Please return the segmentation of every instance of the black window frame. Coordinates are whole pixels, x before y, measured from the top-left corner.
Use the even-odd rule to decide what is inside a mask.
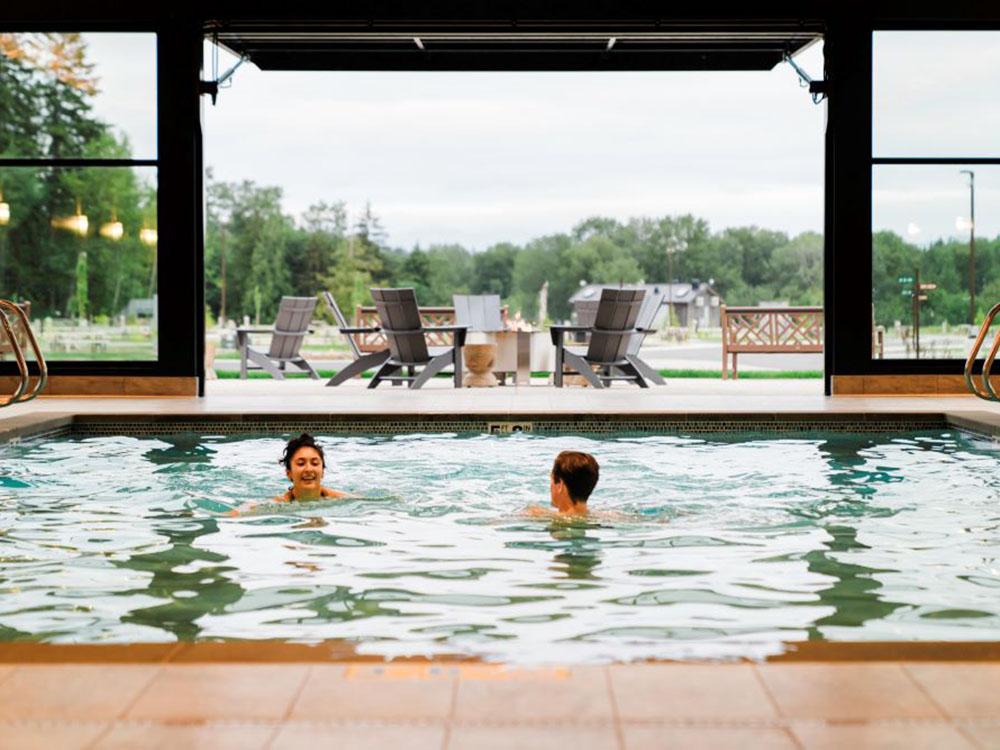
[[[158,251],[156,256],[158,301],[157,358],[148,360],[55,360],[47,363],[50,376],[121,376],[198,377],[201,390],[204,380],[204,315],[194,311],[204,309],[203,270],[197,259],[202,237],[201,166],[201,129],[190,124],[200,122],[200,103],[197,89],[201,66],[201,33],[197,24],[190,21],[152,20],[128,22],[81,20],[49,20],[0,22],[0,32],[13,33],[146,33],[156,35],[156,100],[157,151],[154,159],[53,159],[29,157],[0,157],[0,167],[9,168],[118,168],[149,167],[156,169]],[[16,374],[15,362],[0,362],[0,376]]]
[[[867,215],[873,223],[874,196],[873,183],[875,166],[924,166],[971,165],[1000,166],[1000,157],[943,156],[937,157],[912,157],[897,155],[875,155],[874,133],[876,125],[873,96],[874,76],[874,55],[875,35],[881,32],[909,31],[914,32],[957,32],[992,31],[1000,33],[1000,22],[970,20],[930,23],[919,23],[892,20],[873,23],[871,28],[868,63],[869,73],[869,88],[866,99],[869,112],[868,145]],[[870,324],[865,329],[867,368],[866,374],[890,375],[895,374],[960,375],[964,369],[966,358],[875,358],[872,353],[872,332]],[[869,233],[867,260],[865,271],[869,292],[869,306],[874,303],[872,284],[874,253],[874,226]],[[974,364],[974,373],[982,372],[982,358]]]

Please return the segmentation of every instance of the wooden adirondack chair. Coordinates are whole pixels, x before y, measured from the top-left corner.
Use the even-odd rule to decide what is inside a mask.
[[[327,382],[326,386],[337,386],[356,376],[370,369],[381,366],[390,356],[389,348],[366,354],[360,349],[354,337],[355,334],[374,333],[379,331],[379,327],[351,327],[332,294],[328,291],[323,291],[321,296],[328,307],[336,322],[340,333],[344,335],[352,352],[354,361],[339,372]]]
[[[247,379],[248,369],[262,369],[268,372],[276,379],[284,379],[284,371],[287,364],[292,364],[309,373],[310,378],[319,379],[318,373],[300,354],[301,347],[309,328],[317,301],[315,297],[297,297],[283,296],[280,302],[278,313],[273,328],[253,327],[237,327],[237,347],[241,356],[240,379]],[[252,348],[249,344],[249,336],[253,333],[272,333],[269,349],[265,352]],[[250,366],[248,362],[253,362],[256,366]]]
[[[421,321],[414,290],[410,288],[394,289],[372,288],[371,292],[380,318],[380,329],[386,335],[389,346],[388,355],[368,386],[375,389],[385,379],[395,384],[407,382],[411,389],[418,389],[436,374],[451,365],[454,369],[454,387],[462,387],[462,347],[465,341],[466,326],[445,326],[423,327]],[[428,348],[425,335],[432,332],[450,332],[454,334],[454,346],[441,348]]]
[[[636,322],[636,333],[631,336],[626,352],[626,356],[634,367],[648,380],[658,385],[666,385],[665,381],[658,371],[639,357],[640,348],[646,336],[652,331],[656,317],[665,300],[665,295],[656,288],[653,293],[644,297]]]
[[[636,328],[636,323],[646,290],[614,289],[603,289],[593,326],[551,326],[552,341],[555,347],[555,364],[554,383],[556,387],[563,387],[563,368],[567,366],[581,375],[595,388],[602,388],[612,381],[621,380],[632,382],[642,388],[648,388],[647,380],[634,362],[634,357],[627,353],[634,333],[647,333]],[[582,354],[571,351],[565,344],[565,334],[572,332],[586,332],[591,335],[586,352]]]
[[[496,332],[505,331],[499,295],[464,295],[454,294],[453,298],[456,325],[465,325],[469,331]]]

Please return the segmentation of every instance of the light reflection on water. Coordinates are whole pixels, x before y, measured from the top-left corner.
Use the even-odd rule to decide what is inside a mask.
[[[276,508],[269,514],[230,518],[209,510],[274,496],[286,487],[279,465],[281,438],[174,437],[63,439],[0,448],[0,640],[107,642],[276,638],[302,642],[350,638],[361,652],[387,655],[461,653],[514,662],[585,661],[681,656],[763,656],[790,640],[1000,639],[999,454],[993,444],[951,432],[902,435],[814,433],[794,438],[756,435],[582,437],[411,435],[389,438],[326,436],[328,462],[327,485],[364,494],[365,499]],[[597,515],[586,522],[564,523],[524,517],[525,505],[546,502],[552,456],[567,448],[590,451],[600,459],[603,475],[590,505]]]

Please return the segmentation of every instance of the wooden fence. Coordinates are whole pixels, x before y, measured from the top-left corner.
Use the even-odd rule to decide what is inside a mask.
[[[734,379],[738,378],[737,358],[739,353],[814,353],[823,351],[823,307],[731,307],[721,306],[722,346],[722,379],[728,379],[730,354]]]

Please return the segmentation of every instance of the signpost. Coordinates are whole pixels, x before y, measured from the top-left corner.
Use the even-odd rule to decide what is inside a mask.
[[[911,298],[911,315],[915,357],[920,359],[920,304],[928,299],[926,292],[937,289],[936,283],[926,282],[921,284],[919,270],[916,270],[913,276],[899,276],[897,282],[904,286],[901,294]]]

